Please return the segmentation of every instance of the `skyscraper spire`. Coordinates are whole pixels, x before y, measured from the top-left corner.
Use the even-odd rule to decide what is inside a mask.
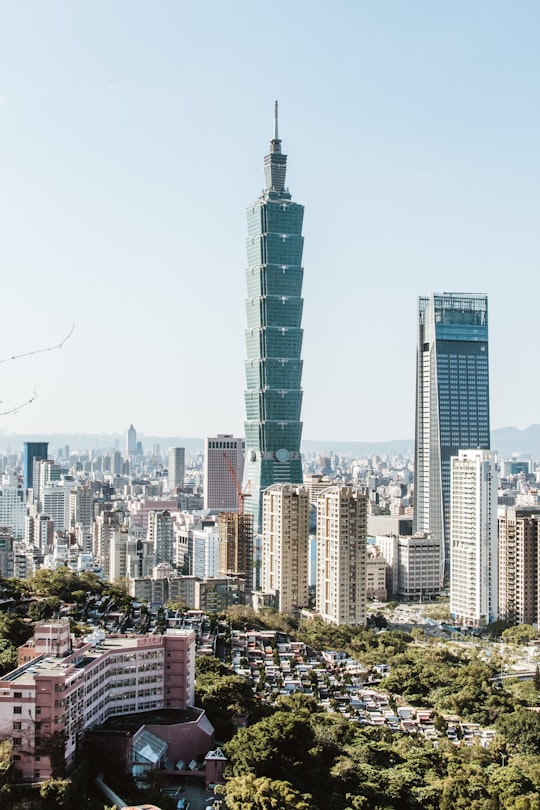
[[[287,159],[286,155],[281,154],[281,141],[278,136],[278,103],[276,99],[274,106],[274,136],[270,143],[270,150],[269,154],[265,156],[264,163],[265,179],[266,183],[265,196],[277,196],[290,198],[290,195],[285,187],[285,183]]]

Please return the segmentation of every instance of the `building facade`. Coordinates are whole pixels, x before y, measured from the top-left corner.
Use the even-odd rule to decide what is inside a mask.
[[[483,626],[498,618],[498,556],[497,533],[497,476],[495,455],[485,450],[460,450],[458,455],[451,459],[451,511],[450,534],[450,612],[459,623],[474,627]]]
[[[35,459],[46,460],[48,457],[48,442],[24,442],[23,461],[23,486],[25,490],[33,487],[33,473],[34,467],[33,463]]]
[[[281,151],[281,141],[278,136],[276,101],[274,133],[269,154],[264,158],[265,188],[262,195],[247,211],[248,230],[247,249],[247,320],[246,403],[244,489],[248,483],[251,497],[246,500],[246,511],[253,515],[255,534],[261,531],[262,491],[275,483],[303,483],[300,449],[302,425],[300,418],[301,411],[302,333],[301,323],[303,300],[301,296],[303,273],[302,262],[303,240],[302,234],[303,206],[293,202],[285,185],[287,157]]]
[[[367,531],[367,498],[358,488],[347,486],[331,486],[317,497],[317,572],[316,611],[325,621],[337,624],[366,625],[366,553]]]
[[[238,489],[243,479],[245,443],[243,439],[226,434],[220,434],[215,437],[209,437],[205,438],[203,477],[203,509],[225,511],[238,511]]]
[[[501,619],[518,623],[536,624],[540,618],[540,590],[539,583],[540,561],[540,507],[506,508],[498,519],[499,555],[499,614]]]
[[[160,636],[106,637],[102,630],[77,642],[71,638],[68,618],[37,624],[33,640],[19,649],[19,667],[0,679],[0,736],[12,739],[15,779],[25,781],[40,781],[64,774],[73,763],[86,729],[93,725],[102,724],[108,717],[164,708],[185,708],[194,704],[195,633],[190,630],[171,630]]]
[[[253,516],[247,513],[227,512],[221,512],[218,517],[219,544],[218,549],[218,577],[231,577],[245,580],[245,592],[251,592],[253,585]]]
[[[448,577],[450,550],[450,480],[451,458],[458,455],[458,449],[472,447],[490,449],[488,349],[488,304],[486,295],[461,293],[434,294],[419,298],[417,364],[414,505],[414,533],[429,534],[442,541],[441,578]]]
[[[308,558],[309,536],[309,492],[306,487],[288,484],[275,484],[264,491],[263,496],[262,537],[262,589],[264,593],[274,595],[276,608],[281,612],[291,614],[308,605]]]
[[[172,493],[178,487],[184,487],[185,469],[185,448],[176,447],[174,448],[170,448],[168,454],[168,481],[169,491]]]

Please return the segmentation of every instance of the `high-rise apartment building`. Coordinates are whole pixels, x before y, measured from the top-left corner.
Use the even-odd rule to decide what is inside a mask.
[[[244,470],[244,487],[249,481],[251,497],[247,499],[245,509],[254,517],[254,533],[261,531],[262,491],[274,483],[303,483],[300,449],[302,424],[300,420],[302,394],[301,390],[302,300],[301,294],[303,274],[302,261],[303,239],[302,234],[303,206],[293,202],[285,184],[287,157],[281,151],[281,141],[278,136],[277,102],[276,101],[274,131],[269,154],[264,158],[265,188],[260,198],[247,210],[248,231],[247,246],[247,310],[246,413],[245,431],[246,443],[246,460]]]
[[[229,577],[245,580],[245,590],[249,592],[253,586],[253,516],[247,513],[239,514],[235,512],[221,512],[218,517],[219,544],[218,549],[218,577]]]
[[[184,487],[185,465],[185,448],[177,447],[169,448],[168,457],[168,480],[169,492],[174,492],[177,487]]]
[[[166,563],[172,564],[174,556],[174,520],[171,514],[167,509],[162,511],[150,511],[148,517],[148,526],[147,539],[153,546],[155,558],[155,564]]]
[[[69,511],[68,528],[73,529],[77,526],[90,527],[93,521],[93,501],[94,503],[93,492],[89,486],[77,485],[71,489],[69,497]]]
[[[23,467],[23,483],[24,489],[33,488],[33,473],[34,467],[33,462],[37,459],[46,460],[48,457],[48,442],[24,442]]]
[[[540,618],[540,593],[539,582],[540,560],[540,507],[512,507],[505,510],[504,514],[499,516],[498,523],[499,551],[499,614],[501,619],[518,623],[536,624]]]
[[[220,434],[215,437],[209,437],[205,438],[203,477],[203,501],[204,509],[227,511],[238,510],[238,489],[243,477],[245,441],[241,438],[236,438],[228,434]]]
[[[317,575],[316,610],[324,621],[337,624],[366,625],[366,553],[367,531],[367,498],[358,488],[347,486],[332,486],[318,495],[317,502]]]
[[[26,494],[24,489],[18,485],[16,477],[11,475],[5,474],[2,478],[2,484],[0,490],[0,526],[3,528],[9,528],[14,538],[21,539],[24,535],[24,531],[26,512]]]
[[[497,476],[495,455],[485,450],[461,450],[451,461],[450,573],[450,611],[455,619],[465,625],[477,627],[485,625],[498,618],[498,558],[497,535]]]
[[[262,588],[265,593],[275,595],[275,606],[280,612],[294,614],[300,608],[308,606],[308,557],[309,535],[309,491],[306,487],[290,484],[276,484],[263,491],[262,544]]]
[[[490,449],[488,349],[488,304],[486,295],[461,293],[434,293],[427,297],[419,297],[417,364],[414,509],[414,533],[427,533],[442,540],[441,578],[448,573],[450,546],[450,479],[451,459],[462,448]]]

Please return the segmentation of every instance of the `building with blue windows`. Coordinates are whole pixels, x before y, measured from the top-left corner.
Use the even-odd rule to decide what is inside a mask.
[[[276,483],[303,483],[300,449],[302,424],[300,418],[302,396],[301,385],[302,362],[301,357],[302,335],[301,323],[303,300],[301,296],[303,274],[302,261],[303,239],[302,234],[303,206],[291,201],[291,195],[285,185],[287,156],[281,153],[281,141],[278,137],[277,102],[275,103],[274,135],[270,145],[270,153],[264,158],[265,188],[262,195],[247,211],[248,234],[247,243],[247,317],[246,400],[244,490],[251,496],[245,499],[245,511],[253,515],[255,534],[261,531],[262,490]]]
[[[48,442],[24,442],[23,467],[23,485],[25,490],[33,487],[33,462],[36,460],[48,460]]]
[[[441,545],[444,556],[441,560],[441,580],[449,574],[450,534],[450,492],[451,458],[458,455],[460,449],[490,449],[488,340],[488,302],[485,294],[451,293],[434,294],[419,298],[417,364],[415,452],[414,532],[427,533],[444,541]]]

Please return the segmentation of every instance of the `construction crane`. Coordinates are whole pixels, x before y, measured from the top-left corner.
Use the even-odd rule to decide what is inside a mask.
[[[242,491],[242,488],[238,480],[234,467],[233,467],[227,454],[223,452],[223,457],[229,473],[236,489],[238,502],[238,514],[244,514],[244,499],[247,497],[251,497],[251,493],[247,492],[250,487],[250,481],[247,482],[246,487],[246,491]]]

